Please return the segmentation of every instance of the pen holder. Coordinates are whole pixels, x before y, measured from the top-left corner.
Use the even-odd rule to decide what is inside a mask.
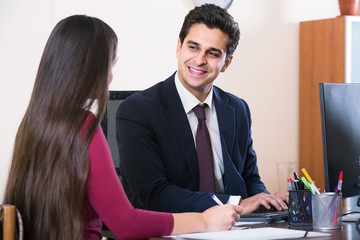
[[[342,193],[334,193],[326,192],[328,193],[315,194],[312,198],[313,223],[313,229],[326,230],[341,229],[342,225]]]
[[[290,226],[311,226],[312,224],[312,195],[310,191],[308,190],[291,190],[293,191],[289,191],[289,204],[288,208],[289,218],[289,222]]]

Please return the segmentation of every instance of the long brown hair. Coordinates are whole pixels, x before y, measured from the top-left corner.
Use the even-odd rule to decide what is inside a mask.
[[[20,211],[24,220],[24,235],[26,239],[81,239],[83,231],[83,207],[86,196],[86,186],[89,166],[88,147],[89,142],[97,127],[105,109],[108,97],[108,78],[111,62],[115,58],[117,43],[117,37],[113,30],[105,23],[99,19],[82,15],[75,15],[62,20],[56,25],[49,38],[44,50],[37,74],[30,102],[24,117],[19,127],[15,141],[12,162],[5,192],[4,203],[14,204]],[[93,122],[84,136],[78,137],[88,111],[96,102],[98,109],[98,116]]]

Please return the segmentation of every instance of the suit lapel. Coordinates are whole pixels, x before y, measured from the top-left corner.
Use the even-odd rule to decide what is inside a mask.
[[[233,107],[228,104],[228,97],[220,93],[216,86],[213,88],[214,94],[214,102],[216,110],[218,120],[220,137],[221,139],[222,148],[224,161],[227,160],[231,160],[232,152],[234,144],[235,132],[235,111]]]
[[[161,100],[164,107],[164,113],[165,117],[168,121],[174,133],[178,140],[180,146],[184,154],[184,156],[188,164],[190,170],[195,179],[198,179],[198,165],[196,151],[190,126],[185,112],[181,101],[176,88],[174,80],[174,74],[166,80],[165,80],[161,94]]]
[[[240,195],[245,198],[248,196],[245,183],[239,179],[243,179],[242,178],[236,168],[232,160],[233,158],[237,158],[232,154],[236,154],[233,152],[235,141],[235,126],[236,122],[235,115],[235,109],[229,104],[229,100],[227,96],[223,94],[214,86],[214,102],[216,109],[219,127],[220,138],[222,147],[222,151],[224,168],[224,176],[225,194]]]

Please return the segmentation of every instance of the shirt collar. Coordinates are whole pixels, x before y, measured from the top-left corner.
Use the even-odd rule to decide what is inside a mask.
[[[177,73],[176,72],[175,77],[175,85],[178,93],[182,102],[184,109],[187,115],[195,106],[197,106],[200,102],[200,106],[201,105],[206,103],[209,107],[212,112],[213,106],[213,87],[211,87],[211,89],[207,97],[204,102],[201,102],[184,87],[180,81]]]

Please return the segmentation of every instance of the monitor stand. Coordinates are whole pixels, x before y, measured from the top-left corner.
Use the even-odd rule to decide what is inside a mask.
[[[349,197],[344,199],[343,214],[356,213],[360,213],[360,196],[352,196],[354,197]]]

